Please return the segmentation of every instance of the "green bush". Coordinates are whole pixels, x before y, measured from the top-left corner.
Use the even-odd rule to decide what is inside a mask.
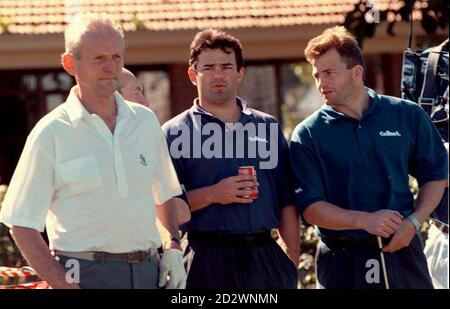
[[[20,252],[14,243],[9,233],[9,228],[4,225],[0,222],[0,266],[13,267],[21,267],[25,265],[25,261],[21,255]],[[6,185],[0,185],[0,210],[2,205],[3,200],[6,193],[7,187]]]
[[[320,239],[315,232],[315,227],[306,223],[301,223],[300,233],[301,243],[300,247],[301,251],[299,267],[299,278],[300,284],[302,288],[310,289],[314,289],[316,285],[315,264],[315,256],[317,245]]]

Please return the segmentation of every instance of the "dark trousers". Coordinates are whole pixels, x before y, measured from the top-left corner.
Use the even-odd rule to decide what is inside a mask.
[[[298,277],[297,274],[297,267],[289,258],[274,240],[252,246],[215,244],[208,241],[189,239],[185,252],[184,260],[188,273],[186,289],[225,289],[229,288],[234,289],[296,289]]]
[[[380,255],[380,251],[377,246],[376,241],[371,244],[360,243],[356,243],[349,241],[339,241],[327,239],[323,239],[319,243],[316,254],[316,272],[318,284],[321,288],[334,289],[385,289],[385,283]],[[419,289],[431,289],[433,288],[423,251],[423,246],[421,238],[416,234],[409,246],[397,251],[393,253],[384,253],[389,286],[394,289],[412,288]]]

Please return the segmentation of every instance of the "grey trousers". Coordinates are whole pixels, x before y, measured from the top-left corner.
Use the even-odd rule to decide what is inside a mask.
[[[56,256],[60,264],[67,269],[66,277],[70,280],[79,280],[79,286],[83,289],[158,289],[159,263],[159,255],[156,253],[150,257],[148,261],[134,264],[130,264],[126,262],[98,261],[92,261],[63,256]],[[77,266],[79,270],[79,277],[77,271]]]

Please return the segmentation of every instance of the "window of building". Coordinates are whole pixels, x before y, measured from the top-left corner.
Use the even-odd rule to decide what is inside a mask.
[[[154,111],[161,123],[166,121],[171,118],[170,99],[170,83],[168,75],[165,70],[140,70],[135,74],[142,85],[144,90],[144,94],[149,102],[149,107]]]

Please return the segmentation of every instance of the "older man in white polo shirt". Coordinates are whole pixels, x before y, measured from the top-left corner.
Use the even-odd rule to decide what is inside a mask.
[[[184,288],[186,276],[178,241],[178,224],[170,212],[173,197],[180,194],[181,190],[167,150],[166,142],[155,114],[143,106],[126,101],[116,91],[118,87],[118,77],[122,70],[124,49],[123,33],[106,17],[95,15],[79,16],[69,25],[65,33],[65,52],[62,56],[62,64],[66,71],[75,77],[77,84],[71,91],[66,101],[39,121],[30,134],[13,177],[0,214],[0,220],[11,228],[11,232],[21,252],[42,278],[55,288],[156,288],[163,286],[170,288]],[[156,250],[161,244],[160,234],[156,227],[156,216],[167,231],[171,239],[164,244],[164,253],[160,261]],[[49,238],[49,248],[39,233],[44,230],[46,225]]]

